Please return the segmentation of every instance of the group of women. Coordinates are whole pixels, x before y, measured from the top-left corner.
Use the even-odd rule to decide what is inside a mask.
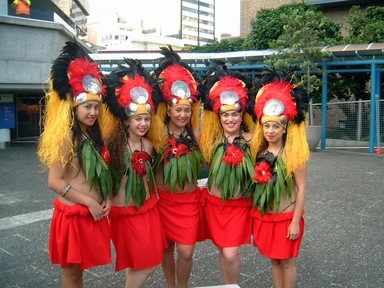
[[[271,259],[274,287],[294,287],[296,280],[294,260],[297,256],[304,231],[304,204],[306,192],[306,166],[309,156],[305,135],[305,114],[308,108],[308,95],[302,86],[296,84],[293,70],[283,74],[271,69],[259,78],[253,79],[242,73],[229,70],[219,62],[211,66],[202,80],[169,46],[161,48],[162,58],[160,64],[149,74],[138,60],[130,59],[104,77],[96,64],[76,42],[67,42],[58,58],[53,62],[50,78],[50,90],[46,97],[46,109],[43,132],[38,151],[42,163],[49,167],[48,185],[58,196],[54,201],[55,207],[50,230],[49,253],[52,264],[60,264],[63,270],[62,287],[83,287],[83,270],[111,263],[111,239],[116,253],[115,270],[126,270],[126,287],[142,287],[153,271],[161,264],[168,287],[187,287],[192,269],[193,255],[196,243],[209,239],[218,247],[221,273],[225,284],[239,283],[241,269],[240,246],[252,243],[262,254]],[[197,185],[203,164],[209,167],[206,185]]]

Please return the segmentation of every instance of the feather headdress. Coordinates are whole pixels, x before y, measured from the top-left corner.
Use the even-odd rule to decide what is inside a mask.
[[[148,133],[153,129],[153,115],[158,104],[161,101],[160,90],[157,80],[150,76],[148,71],[143,66],[140,60],[125,58],[124,61],[127,66],[120,65],[107,76],[107,96],[105,101],[108,108],[107,110],[112,116],[108,124],[106,131],[106,133],[109,137],[115,133],[119,121],[124,121],[137,115],[142,114],[148,114],[152,115],[150,130]]]
[[[82,103],[93,100],[101,102],[105,89],[102,72],[89,56],[82,46],[74,40],[66,42],[59,56],[55,59],[51,68],[50,77],[50,85],[49,92],[45,95],[46,108],[44,118],[44,131],[42,134],[38,153],[42,163],[48,166],[55,162],[59,162],[65,165],[68,161],[74,157],[74,150],[71,136],[71,130],[74,124],[73,108]],[[102,117],[102,108],[98,117]]]
[[[142,65],[142,64],[139,60],[131,59],[123,59],[128,66],[128,67],[121,65],[107,76],[108,90],[108,97],[105,99],[109,109],[114,116],[122,120],[125,120],[139,114],[150,114],[155,111],[155,108],[160,101],[160,92],[157,80],[149,76],[149,74]]]
[[[264,148],[265,142],[263,132],[262,124],[269,121],[273,121],[278,123],[287,129],[287,137],[285,141],[284,148],[285,153],[290,156],[287,160],[287,172],[290,175],[298,168],[304,164],[309,158],[309,150],[306,138],[306,133],[305,116],[308,110],[309,104],[309,96],[306,90],[295,77],[295,70],[291,69],[283,72],[275,70],[273,67],[264,69],[262,78],[254,80],[258,91],[254,100],[254,106],[253,115],[256,120],[256,128],[251,144],[252,157],[256,157],[259,152]]]
[[[191,67],[181,60],[180,56],[173,50],[171,46],[166,47],[161,47],[161,54],[165,56],[162,58],[158,67],[153,71],[156,78],[161,79],[161,88],[163,99],[168,105],[187,104],[192,105],[199,100],[199,90],[198,92],[199,79],[196,74],[196,73]]]
[[[73,105],[75,106],[84,102],[92,100],[101,101],[102,97],[105,93],[106,88],[102,83],[103,78],[102,73],[98,66],[77,42],[68,41],[63,48],[61,53],[57,59],[54,62],[51,68],[51,76],[52,88],[57,94],[61,100],[67,100],[71,99],[74,101]]]

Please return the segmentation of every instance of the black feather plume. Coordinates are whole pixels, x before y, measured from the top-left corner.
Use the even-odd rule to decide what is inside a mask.
[[[190,72],[194,78],[197,83],[200,83],[201,81],[196,72],[186,63],[182,61],[180,57],[173,49],[171,45],[166,46],[168,47],[160,47],[161,52],[160,52],[164,57],[160,59],[160,61],[159,66],[154,69],[153,73],[157,79],[158,78],[162,71],[171,65],[178,64],[180,65]]]
[[[127,115],[124,108],[119,105],[115,92],[115,89],[123,86],[122,78],[126,76],[133,79],[137,75],[143,76],[145,80],[152,88],[152,100],[155,107],[156,108],[161,100],[161,91],[158,84],[158,80],[150,76],[148,71],[142,65],[141,61],[134,59],[128,58],[124,58],[124,61],[128,66],[120,65],[115,69],[106,77],[107,81],[107,96],[105,101],[110,112],[120,119],[123,120],[129,119]]]
[[[83,57],[87,59],[92,62],[93,61],[84,49],[80,45],[74,38],[72,41],[67,41],[61,52],[59,56],[55,59],[51,68],[51,72],[50,76],[52,81],[52,85],[53,89],[57,92],[61,100],[67,100],[72,91],[69,83],[68,74],[68,69],[70,62],[76,59]]]

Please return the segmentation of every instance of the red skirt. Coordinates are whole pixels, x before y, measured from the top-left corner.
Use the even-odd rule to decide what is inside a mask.
[[[158,201],[157,197],[152,195],[139,210],[135,206],[121,207],[111,207],[110,218],[111,236],[116,252],[116,261],[115,270],[119,271],[126,268],[140,269],[144,269],[156,266],[162,262],[164,250],[167,248],[167,243],[161,223],[157,205]]]
[[[57,198],[52,202],[55,207],[50,227],[49,246],[49,253],[52,264],[60,264],[63,269],[73,264],[78,264],[80,269],[83,270],[97,266],[109,264],[112,262],[110,239],[110,233],[108,221],[106,217],[99,221],[94,221],[93,217],[86,206],[78,205],[69,206],[62,203]]]
[[[298,257],[300,247],[304,232],[304,210],[300,221],[300,234],[298,238],[294,240],[287,239],[287,234],[288,228],[291,223],[293,216],[293,211],[279,214],[269,214],[261,215],[257,209],[252,209],[252,216],[254,220],[253,229],[254,241],[253,245],[258,248],[260,253],[271,259],[287,259],[293,257]]]
[[[252,201],[244,198],[236,199],[231,199],[224,201],[220,198],[213,196],[208,193],[207,189],[203,189],[203,192],[207,200],[205,207],[205,217],[207,228],[208,238],[217,246],[221,248],[230,247],[238,247],[244,244],[250,244],[252,227],[252,220],[250,212],[251,211]]]
[[[199,231],[200,211],[200,197],[201,191],[198,187],[195,192],[189,193],[174,193],[158,189],[158,193],[160,198],[158,205],[162,223],[165,232],[166,238],[177,243],[188,245],[194,245],[197,240]]]

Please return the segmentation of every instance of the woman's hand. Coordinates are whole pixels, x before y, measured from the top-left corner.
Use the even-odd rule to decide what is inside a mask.
[[[104,217],[107,217],[109,214],[111,207],[111,200],[108,198],[104,200],[103,201],[101,204],[103,208],[104,213]]]
[[[291,240],[296,240],[300,235],[300,227],[299,223],[297,223],[291,222],[291,223],[288,228],[287,234],[287,238]]]
[[[95,200],[93,198],[88,205],[88,208],[95,221],[101,221],[104,216],[104,207]],[[103,205],[103,202],[102,203]]]

